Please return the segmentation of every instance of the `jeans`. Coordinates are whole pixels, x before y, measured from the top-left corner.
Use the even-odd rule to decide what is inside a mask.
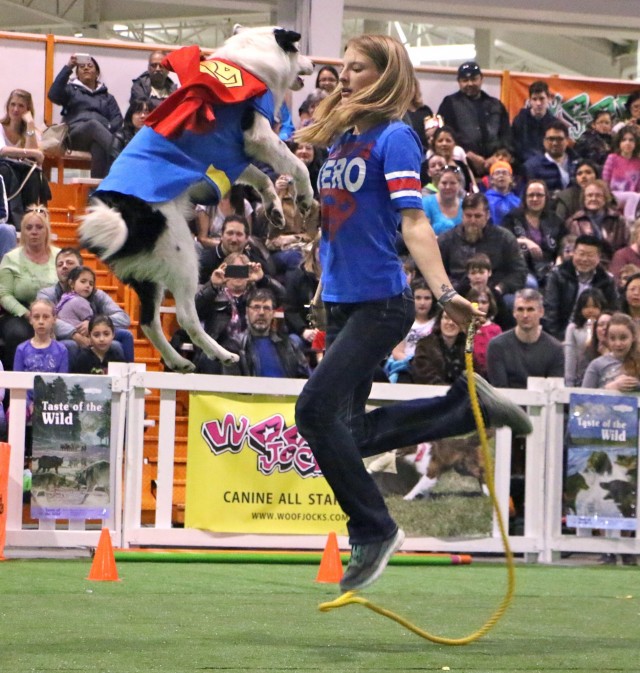
[[[104,178],[108,172],[110,160],[110,153],[113,135],[110,130],[97,120],[93,119],[82,122],[77,122],[70,127],[70,135],[71,145],[74,150],[88,151],[92,154],[91,167],[91,178]]]
[[[363,458],[417,443],[470,432],[475,426],[465,379],[457,380],[445,396],[407,401],[383,406],[370,412],[365,412],[375,370],[407,333],[414,320],[415,310],[410,290],[385,300],[348,304],[326,303],[328,318],[326,354],[312,374],[300,395],[296,407],[296,421],[298,429],[309,445],[340,506],[349,517],[348,528],[351,544],[364,544],[386,540],[397,528],[373,479],[364,466]]]

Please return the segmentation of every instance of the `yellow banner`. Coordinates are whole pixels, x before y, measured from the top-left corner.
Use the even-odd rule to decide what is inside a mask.
[[[346,517],[339,507],[308,446],[298,433],[294,421],[295,398],[254,395],[225,395],[194,393],[190,395],[185,523],[187,527],[223,532],[277,534],[326,534],[332,531],[346,535]]]

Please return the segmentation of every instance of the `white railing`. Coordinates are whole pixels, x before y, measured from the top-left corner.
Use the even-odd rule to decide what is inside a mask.
[[[124,547],[137,546],[322,549],[327,539],[316,535],[266,535],[226,534],[172,526],[176,401],[176,391],[258,394],[276,396],[296,396],[304,384],[301,380],[170,374],[144,371],[144,365],[112,365],[112,444],[115,448],[113,514],[103,524],[111,530],[114,544]],[[572,389],[565,389],[558,379],[530,379],[529,389],[505,391],[513,401],[527,408],[534,428],[526,443],[525,480],[525,517],[523,534],[509,536],[512,550],[528,559],[551,562],[562,552],[640,553],[640,541],[635,539],[563,534],[561,525],[563,464],[564,412]],[[84,522],[70,522],[66,527],[42,519],[37,527],[24,527],[22,521],[22,488],[26,391],[33,386],[33,373],[4,372],[0,376],[1,385],[11,391],[9,440],[11,450],[7,532],[7,547],[69,548],[97,545],[98,528],[85,529]],[[157,478],[155,521],[151,524],[141,523],[144,452],[145,400],[147,389],[160,390]],[[404,546],[408,550],[440,552],[499,553],[503,549],[495,520],[492,535],[480,538],[410,538]],[[508,518],[511,463],[511,431],[504,427],[496,432],[495,471],[496,492],[502,517]],[[438,386],[374,384],[371,397],[372,402],[379,403],[444,394],[447,388]],[[341,547],[348,547],[344,537],[340,542]]]

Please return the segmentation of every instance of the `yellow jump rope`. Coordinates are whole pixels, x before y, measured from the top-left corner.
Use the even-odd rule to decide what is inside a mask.
[[[420,637],[438,644],[451,645],[466,645],[482,637],[500,620],[512,601],[515,590],[515,572],[513,556],[509,543],[507,530],[498,503],[495,492],[493,459],[490,452],[485,426],[478,399],[475,383],[473,365],[473,347],[476,327],[473,321],[468,329],[465,350],[465,363],[470,400],[486,468],[486,482],[498,523],[506,559],[507,577],[507,587],[504,597],[494,612],[483,626],[469,635],[461,638],[447,638],[431,634],[415,625],[403,617],[374,603],[351,591],[345,593],[334,601],[320,603],[319,611],[326,611],[352,604],[358,604],[394,621]]]

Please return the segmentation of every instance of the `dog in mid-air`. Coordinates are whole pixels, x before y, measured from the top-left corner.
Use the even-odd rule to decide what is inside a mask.
[[[110,266],[117,277],[134,289],[141,301],[140,325],[172,371],[192,372],[194,365],[175,351],[161,329],[159,309],[167,288],[175,297],[177,322],[208,356],[231,364],[238,356],[224,349],[203,331],[194,304],[198,278],[198,257],[186,218],[192,208],[187,191],[203,178],[222,198],[236,181],[251,185],[262,195],[266,215],[277,226],[284,226],[283,209],[270,179],[252,163],[257,160],[293,177],[299,207],[304,214],[312,206],[313,194],[307,169],[271,129],[287,89],[299,90],[303,85],[301,77],[313,73],[313,62],[298,52],[299,33],[276,27],[246,28],[236,27],[236,33],[204,61],[197,46],[183,48],[167,56],[164,65],[178,74],[182,86],[149,116],[145,125],[122,152],[95,193],[79,231],[81,244]]]

